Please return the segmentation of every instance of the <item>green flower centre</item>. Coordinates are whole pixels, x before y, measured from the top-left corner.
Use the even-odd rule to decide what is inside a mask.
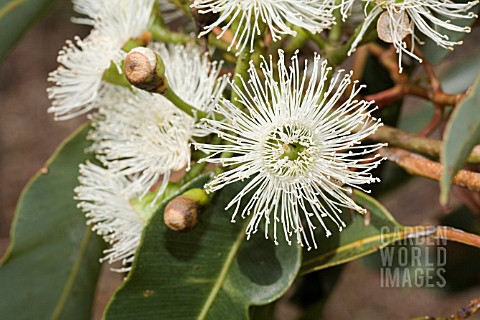
[[[287,176],[291,177],[303,174],[309,170],[309,167],[314,160],[317,148],[314,139],[312,131],[297,124],[284,124],[273,128],[267,135],[263,147],[263,157],[264,163],[270,172],[278,176]]]
[[[282,146],[283,150],[283,154],[279,157],[281,158],[285,158],[286,156],[289,160],[293,161],[298,159],[306,148],[306,147],[301,145],[298,143],[284,143]]]

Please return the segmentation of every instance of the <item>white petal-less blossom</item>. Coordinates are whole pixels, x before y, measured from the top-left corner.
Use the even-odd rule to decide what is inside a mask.
[[[76,36],[73,42],[69,40],[64,48],[59,52],[58,61],[60,65],[56,70],[50,73],[48,80],[56,85],[47,89],[48,95],[52,104],[48,111],[55,114],[55,120],[65,120],[70,119],[87,112],[95,108],[95,100],[102,82],[102,76],[105,70],[109,68],[112,60],[108,57],[115,55],[115,51],[111,52],[111,48],[102,41],[102,37],[95,32],[95,37],[93,34],[89,37],[83,40]]]
[[[290,26],[296,26],[307,29],[313,33],[318,33],[334,24],[334,20],[332,12],[334,6],[332,0],[195,0],[192,6],[198,10],[202,14],[209,14],[207,13],[219,14],[219,18],[214,22],[208,26],[206,26],[204,31],[200,33],[200,36],[207,34],[217,27],[221,27],[222,30],[218,37],[222,37],[228,29],[235,25],[239,27],[234,31],[229,50],[234,46],[240,52],[244,50],[246,46],[250,46],[250,50],[253,51],[254,42],[255,36],[263,34],[263,25],[267,26],[274,41],[280,40],[281,36],[287,34],[295,36],[296,32]]]
[[[106,6],[106,1],[90,0],[72,0],[73,6],[74,11],[85,16],[80,18],[78,17],[72,18],[72,21],[79,24],[91,25],[93,26],[98,18],[102,12],[102,7]]]
[[[137,191],[143,196],[160,182],[157,188],[157,197],[161,195],[166,187],[172,171],[180,170],[188,165],[190,157],[190,149],[189,145],[195,120],[178,109],[163,96],[137,90],[133,92],[127,88],[106,85],[98,101],[99,112],[93,117],[92,125],[94,129],[90,133],[88,138],[94,141],[91,150],[95,152],[99,160],[113,173],[128,176],[137,176],[131,188]]]
[[[147,210],[149,206],[142,208],[137,208],[133,205],[133,201],[138,195],[131,187],[131,181],[127,177],[115,174],[108,170],[90,163],[80,165],[80,175],[79,179],[80,185],[75,190],[77,200],[81,201],[77,206],[85,212],[87,219],[87,223],[92,226],[92,230],[101,236],[112,246],[104,251],[105,256],[102,260],[110,263],[121,261],[125,267],[115,271],[124,272],[129,270],[128,264],[133,261],[135,251],[140,242],[142,231],[152,213]]]
[[[340,71],[332,76],[331,82],[327,81],[332,71],[316,54],[312,66],[306,66],[301,72],[297,55],[293,56],[290,67],[286,65],[283,52],[279,51],[277,74],[272,62],[262,61],[261,68],[265,81],[252,64],[249,70],[249,80],[243,82],[243,90],[232,83],[233,90],[238,94],[243,110],[238,109],[230,100],[222,99],[217,106],[217,111],[226,118],[222,121],[206,119],[202,125],[204,129],[216,134],[226,142],[220,145],[196,144],[196,148],[211,154],[202,161],[221,164],[227,169],[204,187],[211,193],[237,181],[246,181],[244,187],[230,202],[226,208],[235,207],[232,221],[239,213],[243,218],[252,215],[246,231],[248,237],[258,231],[260,222],[265,221],[265,237],[272,227],[275,243],[280,227],[288,244],[293,232],[299,244],[317,247],[314,237],[314,230],[318,224],[322,226],[327,237],[332,234],[325,219],[332,220],[340,231],[346,226],[339,215],[345,207],[361,212],[366,211],[356,204],[349,195],[354,187],[361,189],[361,185],[377,182],[378,178],[373,177],[370,171],[378,166],[381,160],[375,153],[383,144],[364,145],[360,142],[375,131],[382,123],[371,116],[371,102],[354,100],[362,86],[355,86],[351,93],[342,101],[342,97],[351,81],[351,74]],[[224,152],[234,154],[231,158],[217,157]]]
[[[393,44],[399,56],[400,73],[402,70],[401,64],[402,52],[421,62],[423,61],[413,52],[415,43],[423,44],[419,38],[417,32],[432,40],[440,46],[447,49],[453,50],[453,46],[462,44],[462,41],[456,41],[452,40],[445,34],[445,30],[457,32],[469,33],[471,29],[468,27],[457,26],[450,21],[456,19],[473,18],[477,16],[469,10],[480,2],[476,0],[463,3],[445,0],[362,0],[365,4],[365,20],[358,35],[350,48],[349,55],[353,53],[371,24],[378,18],[377,27],[377,31],[379,38],[386,42]],[[342,11],[345,18],[356,0],[344,0],[342,3]],[[412,45],[409,49],[404,39],[409,35],[411,38]]]
[[[74,7],[78,12],[87,16],[76,20],[77,22],[92,25],[93,29],[86,39],[82,40],[77,37],[72,41],[68,41],[65,47],[59,52],[58,61],[60,65],[56,70],[50,73],[48,80],[55,85],[47,89],[48,95],[52,102],[49,112],[54,113],[56,120],[66,120],[87,112],[95,108],[95,101],[101,86],[103,73],[110,67],[112,62],[118,65],[125,54],[122,50],[123,45],[132,37],[136,37],[148,29],[154,0],[115,0],[107,1],[75,0]]]

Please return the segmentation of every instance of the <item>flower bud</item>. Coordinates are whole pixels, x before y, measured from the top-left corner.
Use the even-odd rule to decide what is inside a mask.
[[[136,47],[128,53],[125,59],[125,76],[132,85],[146,91],[159,93],[163,93],[168,89],[167,81],[165,77],[165,67],[162,60],[159,55],[149,48],[141,47]]]
[[[174,231],[186,231],[190,230],[196,226],[198,222],[198,217],[200,205],[197,202],[185,196],[178,196],[169,203],[166,207],[164,213],[164,221],[168,228]]]
[[[192,189],[173,199],[166,207],[164,211],[164,221],[168,228],[174,231],[178,231],[179,232],[191,230],[197,225],[201,207],[209,203],[209,198],[203,189],[197,189]]]
[[[377,33],[379,38],[383,41],[387,43],[394,43],[403,39],[412,32],[410,25],[410,21],[407,13],[403,11],[399,12],[390,13],[386,11],[381,14],[378,20],[377,25]]]

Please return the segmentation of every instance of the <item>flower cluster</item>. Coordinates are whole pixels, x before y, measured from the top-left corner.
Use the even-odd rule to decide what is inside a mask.
[[[452,23],[451,19],[464,19],[477,17],[475,13],[470,10],[480,1],[476,0],[465,3],[457,3],[450,0],[345,0],[338,2],[327,0],[296,0],[292,1],[250,0],[237,0],[233,1],[215,0],[195,0],[192,7],[198,9],[200,13],[219,13],[219,19],[207,26],[199,35],[204,35],[222,26],[216,33],[218,38],[224,36],[227,31],[233,29],[230,46],[242,52],[249,44],[250,51],[254,51],[255,36],[263,35],[266,26],[274,41],[279,40],[282,34],[296,35],[296,31],[290,25],[316,33],[329,28],[336,23],[333,13],[334,9],[340,9],[345,21],[354,6],[362,3],[364,8],[364,15],[361,26],[351,46],[349,54],[354,52],[373,23],[377,22],[377,33],[380,39],[388,43],[392,43],[399,54],[399,63],[401,68],[401,55],[405,53],[421,62],[420,58],[413,52],[415,43],[423,43],[415,33],[415,29],[425,36],[444,48],[450,49],[463,42],[450,39],[445,31],[461,32],[466,33],[470,32],[470,27],[463,27]],[[405,39],[409,34],[411,38],[411,47],[407,46]]]
[[[122,261],[127,271],[139,243],[142,231],[165,194],[172,172],[190,168],[191,162],[208,163],[213,178],[203,188],[212,194],[233,183],[243,183],[243,189],[231,199],[226,209],[233,208],[233,221],[238,216],[249,219],[246,231],[248,238],[262,228],[266,237],[272,233],[276,244],[282,236],[288,244],[295,242],[308,248],[317,248],[315,229],[320,226],[326,238],[332,234],[332,226],[340,231],[347,226],[341,217],[345,209],[366,212],[351,197],[352,190],[380,181],[371,173],[384,160],[376,153],[384,144],[364,144],[365,140],[383,124],[371,114],[376,110],[373,102],[360,99],[364,87],[352,79],[352,72],[336,70],[316,52],[310,58],[295,52],[288,60],[282,50],[268,48],[268,39],[278,41],[301,31],[306,38],[336,25],[335,17],[353,20],[360,25],[346,47],[351,55],[376,22],[377,37],[392,44],[399,55],[400,72],[402,52],[420,61],[414,50],[415,43],[421,43],[418,32],[430,38],[443,48],[450,48],[461,42],[449,39],[444,31],[469,32],[470,28],[454,25],[449,19],[473,18],[472,8],[479,0],[463,3],[446,0],[196,0],[190,1],[194,16],[208,14],[210,19],[199,32],[200,37],[212,32],[228,44],[223,47],[247,54],[247,49],[260,51],[243,70],[236,69],[237,75],[231,80],[225,63],[213,59],[217,53],[208,47],[208,39],[200,45],[188,42],[189,37],[172,37],[174,44],[153,42],[139,43],[127,56],[125,44],[148,31],[152,23],[162,29],[165,19],[154,19],[162,11],[168,11],[167,21],[180,17],[185,12],[166,0],[146,0],[73,0],[75,10],[82,16],[75,18],[75,22],[92,26],[92,30],[86,38],[67,42],[58,58],[60,65],[48,78],[54,84],[48,91],[56,119],[68,119],[93,110],[89,117],[92,129],[88,136],[92,143],[89,151],[95,153],[102,166],[87,162],[80,167],[80,186],[75,189],[79,203],[93,229],[113,246],[105,252],[108,262]],[[112,70],[117,72],[115,82],[105,75]],[[201,157],[192,157],[192,147],[201,151]],[[126,77],[135,87],[126,82],[122,68],[125,64]],[[226,52],[225,58],[231,61],[236,57]],[[134,81],[130,74],[139,76]]]
[[[106,251],[106,260],[113,262],[121,260],[126,266],[131,262],[145,224],[149,216],[129,204],[137,199],[147,199],[150,189],[155,189],[152,204],[161,196],[167,185],[171,172],[188,166],[190,159],[190,142],[193,136],[202,132],[194,127],[195,120],[174,107],[172,103],[162,96],[106,83],[103,79],[104,72],[114,64],[121,73],[121,62],[127,53],[121,50],[125,43],[148,29],[151,19],[153,1],[114,0],[105,2],[76,0],[73,5],[77,12],[86,16],[73,20],[79,23],[90,25],[94,28],[85,40],[77,38],[61,51],[58,59],[61,65],[48,79],[56,84],[48,90],[53,105],[48,111],[55,113],[56,119],[64,120],[97,109],[92,118],[92,130],[88,136],[93,142],[90,151],[95,153],[105,168],[90,163],[81,166],[80,186],[76,189],[79,206],[86,212],[89,224],[113,246]],[[219,78],[221,63],[212,62],[195,46],[166,46],[162,44],[153,44],[164,58],[170,86],[189,103],[204,111],[210,112],[226,85],[225,77]]]
[[[128,202],[147,197],[151,200],[151,208],[156,207],[157,201],[167,187],[171,172],[179,170],[189,165],[190,159],[190,144],[193,136],[201,135],[202,131],[195,127],[195,119],[180,111],[164,97],[132,88],[103,84],[96,100],[97,113],[92,118],[92,130],[88,137],[94,142],[90,150],[95,153],[106,169],[90,164],[81,167],[81,185],[77,190],[80,206],[87,214],[90,224],[102,221],[102,226],[93,228],[108,241],[114,244],[112,251],[107,251],[107,259],[112,262],[121,259],[126,264],[130,263],[143,227],[129,232],[129,221],[141,213],[132,209]],[[152,44],[164,58],[165,67],[171,88],[188,102],[208,114],[219,99],[226,85],[226,76],[219,77],[221,63],[210,62],[197,46],[166,46],[162,44]],[[102,201],[102,195],[97,194],[98,184],[104,183],[108,176],[115,181],[106,184],[106,193],[125,200],[119,201],[114,212],[110,211],[109,206],[116,200],[111,196],[109,201]],[[136,226],[143,225],[147,219],[145,214]],[[136,235],[135,239],[123,236],[127,234],[131,236]],[[154,197],[148,197],[152,189]],[[111,221],[110,229],[106,226]],[[115,249],[122,250],[119,254]]]

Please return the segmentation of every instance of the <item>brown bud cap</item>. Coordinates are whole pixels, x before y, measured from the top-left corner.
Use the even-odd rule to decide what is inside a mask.
[[[383,41],[389,43],[394,43],[394,42],[404,38],[411,33],[410,21],[408,16],[406,12],[400,12],[391,14],[385,10],[380,16],[377,23],[377,33],[379,38]],[[394,29],[391,28],[394,27]]]
[[[166,207],[164,211],[164,221],[168,228],[174,231],[186,231],[190,230],[196,226],[198,222],[198,218],[200,207],[199,203],[187,196],[182,196],[177,197],[171,201]]]
[[[143,90],[151,92],[164,93],[167,88],[167,82],[164,74],[165,70],[163,62],[157,54],[151,49],[143,47],[138,47],[131,50],[127,55],[125,59],[125,75],[128,81],[133,85]]]

